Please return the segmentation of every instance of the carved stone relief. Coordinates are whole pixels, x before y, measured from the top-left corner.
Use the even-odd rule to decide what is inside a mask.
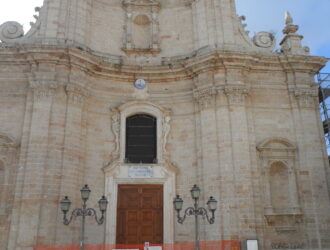
[[[115,109],[113,109],[111,113],[112,113],[111,120],[111,125],[112,131],[114,135],[115,139],[115,148],[111,154],[113,160],[117,160],[119,158],[120,144],[119,146],[120,140],[120,117],[119,110]]]
[[[263,48],[270,48],[273,50],[275,47],[276,43],[274,35],[268,32],[259,32],[253,37],[253,41],[256,46]]]
[[[296,147],[289,141],[283,138],[272,138],[266,140],[259,144],[257,148],[260,153],[260,159],[263,178],[265,210],[265,215],[269,219],[273,218],[273,216],[289,215],[300,215],[301,213],[298,197],[295,168],[295,161]],[[278,193],[278,189],[282,189],[285,188],[285,194],[283,195],[284,190]]]
[[[163,151],[165,155],[167,155],[167,151],[166,148],[168,136],[171,128],[170,122],[171,120],[171,116],[170,118],[169,114],[165,116],[164,115],[163,122]]]
[[[66,86],[66,90],[68,97],[68,102],[71,104],[77,105],[81,105],[83,104],[85,99],[89,94],[88,90],[83,87],[76,84],[69,84]]]
[[[245,101],[245,98],[248,94],[249,90],[246,86],[242,85],[229,85],[225,87],[224,91],[227,96],[228,100],[230,105],[243,105]]]
[[[149,102],[141,100],[138,101],[130,102],[113,109],[111,109],[111,129],[113,133],[114,137],[114,149],[111,153],[111,162],[118,161],[123,163],[125,159],[125,149],[126,127],[126,118],[133,114],[144,113],[151,115],[157,119],[157,156],[158,162],[162,162],[168,159],[168,153],[166,149],[166,146],[168,142],[168,138],[171,128],[170,121],[171,123],[171,111]]]
[[[0,40],[5,43],[7,43],[18,42],[30,37],[35,34],[40,27],[41,24],[39,20],[39,13],[41,9],[40,7],[36,7],[35,10],[38,14],[34,15],[33,17],[35,18],[35,22],[30,22],[31,27],[30,31],[26,34],[24,34],[23,26],[19,23],[15,21],[11,21],[3,23],[0,27]]]
[[[300,88],[295,88],[293,91],[294,95],[297,99],[300,107],[303,108],[315,108],[316,102],[318,95],[318,91],[316,87],[306,88],[302,88],[298,87]]]
[[[123,5],[126,11],[126,21],[124,29],[123,46],[123,50],[128,53],[157,53],[160,51],[159,28],[159,17],[160,3],[155,0],[124,0]]]
[[[215,100],[215,96],[217,93],[216,89],[214,86],[212,86],[208,87],[199,89],[195,89],[193,92],[194,97],[200,105],[201,109],[205,109],[210,107],[214,105]]]

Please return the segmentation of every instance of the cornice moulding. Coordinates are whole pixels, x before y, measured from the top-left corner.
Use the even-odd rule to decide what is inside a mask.
[[[35,63],[46,63],[60,65],[64,65],[72,67],[76,67],[94,77],[98,77],[111,78],[123,81],[130,81],[136,77],[136,73],[139,72],[139,77],[146,77],[150,82],[154,81],[163,82],[176,80],[190,79],[201,73],[215,71],[222,69],[238,68],[243,70],[288,71],[298,71],[314,74],[318,72],[326,63],[328,59],[323,57],[309,56],[286,55],[278,54],[263,56],[256,53],[246,53],[231,51],[214,50],[206,53],[193,56],[177,61],[172,61],[167,58],[166,64],[153,66],[127,65],[122,64],[120,60],[112,61],[105,58],[79,49],[66,46],[61,47],[47,46],[26,45],[24,46],[0,48],[0,64],[21,65]]]

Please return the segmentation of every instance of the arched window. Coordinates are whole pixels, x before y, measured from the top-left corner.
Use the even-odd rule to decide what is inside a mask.
[[[128,163],[157,163],[157,135],[156,131],[157,125],[157,119],[152,116],[144,114],[137,114],[126,118],[126,144],[125,161]]]

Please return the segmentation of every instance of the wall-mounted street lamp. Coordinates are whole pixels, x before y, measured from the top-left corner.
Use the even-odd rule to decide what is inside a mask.
[[[105,196],[101,196],[103,197],[98,201],[99,205],[99,208],[101,212],[101,217],[98,219],[96,210],[92,208],[87,208],[87,207],[86,203],[89,198],[90,193],[91,191],[88,186],[89,185],[85,185],[80,191],[81,191],[81,197],[83,201],[83,203],[82,208],[77,208],[73,210],[69,219],[67,218],[67,214],[69,211],[71,205],[71,201],[69,200],[67,196],[60,202],[61,208],[62,211],[64,215],[63,220],[63,224],[65,225],[69,225],[73,218],[81,216],[82,218],[82,223],[80,235],[80,250],[84,250],[84,242],[85,226],[85,222],[86,216],[93,216],[99,225],[103,224],[105,217],[105,213],[107,209],[107,206],[108,202]]]
[[[201,191],[199,187],[195,184],[191,190],[191,194],[192,198],[194,201],[194,205],[195,206],[186,208],[183,217],[180,216],[180,211],[182,210],[183,204],[183,200],[179,197],[181,196],[177,195],[173,202],[175,210],[177,211],[177,219],[178,223],[183,224],[187,216],[195,216],[195,250],[199,250],[200,249],[199,244],[199,229],[198,216],[202,216],[203,220],[204,219],[206,218],[209,224],[213,224],[215,222],[215,218],[214,214],[217,206],[217,201],[211,196],[207,202],[208,208],[211,213],[211,217],[209,217],[208,212],[204,207],[198,207],[199,201],[200,191]]]

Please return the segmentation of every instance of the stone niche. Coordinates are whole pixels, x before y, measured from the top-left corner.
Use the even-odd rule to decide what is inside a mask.
[[[265,243],[268,249],[306,249],[306,243],[302,236],[303,232],[302,228],[303,224],[303,214],[300,207],[296,176],[297,168],[297,164],[296,157],[297,149],[294,143],[284,138],[269,138],[260,143],[257,148],[259,152],[260,165],[262,174],[263,197],[264,203],[264,213],[266,226],[265,235]]]
[[[294,144],[288,140],[283,138],[271,138],[265,140],[259,144],[257,148],[260,154],[260,161],[263,178],[264,210],[265,217],[269,226],[274,226],[278,230],[293,230],[300,221],[302,217],[301,208],[299,204],[299,198],[296,177],[296,152],[297,150]]]
[[[160,53],[159,26],[159,19],[160,3],[156,0],[123,0],[123,5],[125,9],[126,17],[124,29],[123,44],[123,50],[127,53]]]

